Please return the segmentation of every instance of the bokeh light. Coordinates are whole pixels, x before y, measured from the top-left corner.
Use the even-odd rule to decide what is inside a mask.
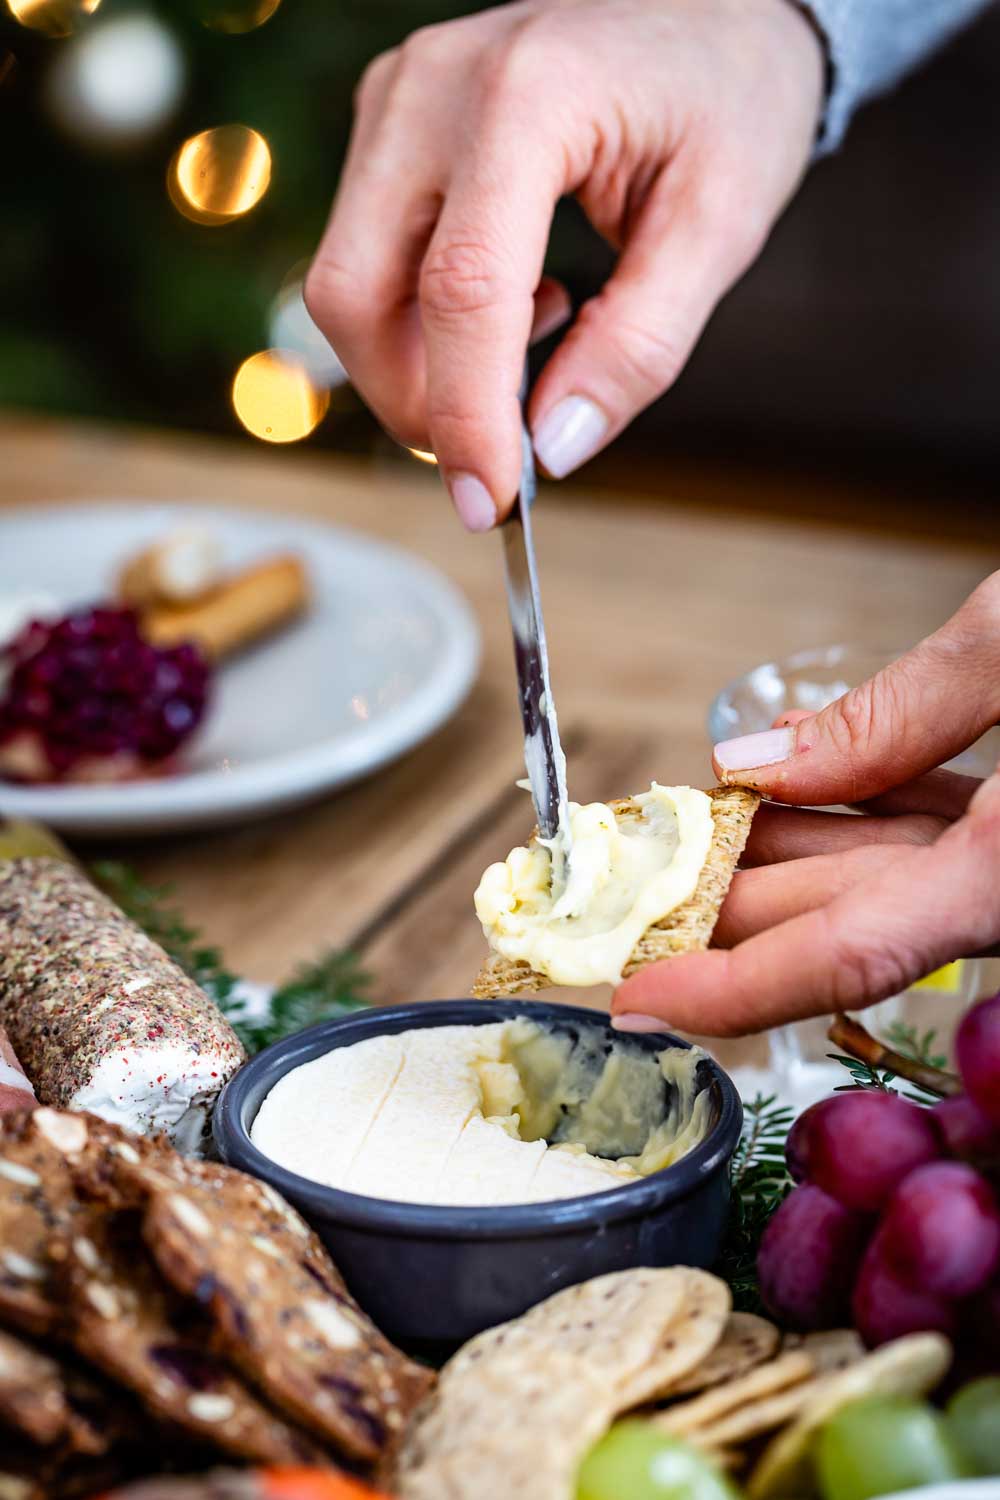
[[[203,12],[202,21],[207,28],[226,34],[234,35],[247,33],[264,24],[278,8],[282,0],[208,0]]]
[[[49,37],[58,38],[71,35],[81,21],[93,14],[99,7],[101,0],[6,0],[7,8],[14,19],[27,28],[41,32]]]
[[[196,224],[215,226],[229,223],[253,209],[267,191],[271,175],[271,155],[266,141],[258,132],[245,125],[233,124],[208,129],[186,140],[177,151],[168,168],[167,183],[171,200],[180,213]]]
[[[408,448],[407,450],[414,458],[423,463],[436,466],[437,462],[436,455],[429,451],[416,448]]]
[[[233,381],[232,401],[237,417],[251,434],[264,441],[275,443],[294,442],[307,437],[324,417],[329,405],[329,393],[315,386],[294,351],[270,349],[252,355],[241,364]]]
[[[99,22],[60,53],[48,78],[47,103],[57,121],[70,136],[86,138],[99,145],[114,145],[137,141],[161,127],[179,102],[185,72],[180,48],[170,31],[156,17],[139,13]]]

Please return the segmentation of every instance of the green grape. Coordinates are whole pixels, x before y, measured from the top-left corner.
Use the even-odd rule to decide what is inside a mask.
[[[978,1472],[984,1475],[1000,1475],[1000,1375],[975,1379],[958,1390],[948,1403],[946,1417],[950,1431],[956,1443]]]
[[[737,1493],[723,1475],[692,1447],[658,1430],[650,1423],[635,1419],[617,1423],[585,1458],[578,1474],[576,1500],[737,1500]]]
[[[829,1419],[819,1433],[815,1451],[817,1475],[824,1500],[870,1500],[875,1497],[965,1476],[970,1470],[954,1441],[943,1416],[926,1403],[904,1398],[872,1398],[847,1405]]]

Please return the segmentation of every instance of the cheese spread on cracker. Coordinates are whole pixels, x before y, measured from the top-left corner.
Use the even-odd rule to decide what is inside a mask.
[[[687,787],[663,787],[654,782],[649,791],[634,798],[640,817],[618,818],[605,803],[569,804],[570,851],[565,882],[555,881],[552,872],[561,865],[560,850],[538,838],[487,869],[475,894],[476,911],[491,949],[513,962],[523,962],[558,985],[588,986],[603,982],[619,984],[626,962],[645,931],[693,896],[713,839],[712,801],[706,793]]]
[[[547,1029],[524,1017],[509,1021],[416,1029],[395,1035],[379,1035],[332,1051],[285,1074],[264,1100],[250,1132],[255,1145],[272,1160],[306,1178],[339,1189],[388,1200],[458,1206],[520,1204],[580,1196],[622,1185],[670,1164],[704,1137],[709,1123],[709,1094],[696,1086],[697,1049],[669,1048],[657,1055],[623,1038],[608,1045],[603,1030]]]

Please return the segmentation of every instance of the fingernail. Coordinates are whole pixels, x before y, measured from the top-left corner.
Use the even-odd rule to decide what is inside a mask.
[[[556,404],[537,425],[533,432],[533,442],[537,457],[553,477],[561,478],[578,467],[599,448],[609,426],[608,418],[599,406],[587,398],[574,395],[565,398]]]
[[[480,533],[490,530],[496,523],[497,517],[495,505],[485,485],[473,474],[458,474],[449,479],[448,486],[455,509],[466,528],[471,532]]]
[[[613,1029],[625,1032],[642,1033],[665,1033],[668,1029],[668,1023],[659,1018],[639,1013],[624,1013],[612,1016],[611,1022]]]
[[[795,729],[789,727],[768,730],[720,742],[714,746],[713,758],[724,773],[739,772],[777,764],[787,759],[793,753],[795,742]]]

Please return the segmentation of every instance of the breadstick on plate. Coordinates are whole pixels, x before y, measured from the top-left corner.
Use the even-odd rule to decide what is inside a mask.
[[[117,593],[123,603],[141,609],[160,604],[188,603],[201,598],[215,589],[222,580],[221,546],[217,538],[205,528],[192,526],[179,529],[136,555],[123,568],[118,578]]]
[[[185,605],[157,605],[143,612],[142,620],[144,633],[153,645],[163,647],[193,640],[210,658],[219,659],[228,656],[293,619],[307,607],[309,595],[307,576],[302,562],[294,556],[283,556],[252,567],[226,580],[207,598]]]

